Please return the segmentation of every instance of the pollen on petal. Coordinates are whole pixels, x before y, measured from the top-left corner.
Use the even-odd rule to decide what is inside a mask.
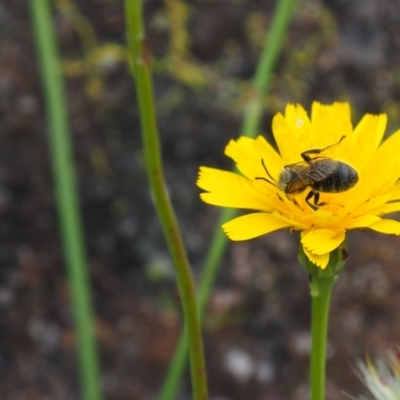
[[[304,138],[304,136],[308,133],[310,126],[310,121],[307,113],[301,105],[297,104],[288,104],[285,109],[285,118],[289,127],[293,130],[295,135],[300,138]]]
[[[338,247],[344,241],[345,237],[345,231],[335,231],[328,229],[315,229],[307,232],[303,231],[301,240],[303,247],[307,249],[311,252],[317,255],[321,255],[332,251]]]
[[[238,241],[250,239],[269,233],[276,230],[289,227],[289,223],[268,213],[254,213],[242,216],[241,216],[230,221],[221,226],[231,240]]]

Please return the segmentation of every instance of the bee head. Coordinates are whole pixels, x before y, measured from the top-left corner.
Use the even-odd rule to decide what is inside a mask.
[[[278,179],[277,184],[278,189],[286,193],[288,190],[288,185],[296,179],[298,178],[298,175],[292,170],[290,168],[284,167],[281,171]]]

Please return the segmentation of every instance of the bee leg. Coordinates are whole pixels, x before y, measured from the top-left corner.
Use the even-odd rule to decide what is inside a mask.
[[[315,211],[317,211],[319,207],[318,206],[319,197],[319,193],[312,190],[307,194],[307,195],[305,199],[306,203]],[[313,205],[310,201],[313,197],[314,199],[314,203]]]
[[[306,201],[309,206],[314,210],[316,211],[317,210],[321,207],[326,205],[329,203],[324,202],[320,202],[320,193],[318,192],[310,191],[306,197]],[[310,202],[313,196],[314,198],[313,204],[311,203]]]
[[[394,199],[396,200],[390,200],[386,202],[388,203],[393,203],[400,202],[400,199]]]
[[[301,157],[302,157],[304,161],[309,162],[312,160],[311,154],[319,154],[339,144],[339,143],[347,136],[343,135],[340,140],[336,143],[330,145],[324,148],[320,149],[311,149],[301,153]]]
[[[314,204],[316,207],[320,206],[319,199],[320,201],[320,196],[319,192],[315,192],[314,195]]]

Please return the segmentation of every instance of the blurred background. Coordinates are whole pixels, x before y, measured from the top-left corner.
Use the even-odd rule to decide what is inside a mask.
[[[181,328],[181,313],[172,265],[148,190],[145,173],[134,85],[126,61],[123,0],[54,0],[54,18],[64,70],[79,182],[81,205],[87,243],[101,357],[105,398],[111,400],[156,399]],[[31,24],[26,0],[1,0],[0,5],[0,391],[2,400],[70,400],[79,398],[79,384],[68,287],[59,236],[41,86]],[[199,165],[230,168],[232,163],[222,154],[227,141],[239,135],[243,109],[251,95],[250,84],[276,1],[258,0],[145,0],[144,5],[150,47],[153,55],[154,83],[166,176],[195,277],[199,276],[219,210],[200,201],[195,183]],[[280,231],[255,240],[231,244],[223,261],[205,323],[204,334],[211,400],[244,400],[307,399],[308,379],[310,305],[307,276],[296,260],[298,236],[287,231]],[[388,135],[400,127],[400,0],[379,0],[305,0],[298,3],[277,64],[265,107],[261,132],[271,139],[271,117],[289,102],[302,103],[308,110],[313,100],[329,103],[338,100],[351,102],[354,125],[365,112],[386,112],[389,117]],[[334,290],[329,333],[328,400],[340,400],[364,391],[355,371],[355,361],[376,348],[400,342],[400,238],[369,232],[350,233],[349,261]],[[190,399],[189,380],[186,376],[177,399]]]

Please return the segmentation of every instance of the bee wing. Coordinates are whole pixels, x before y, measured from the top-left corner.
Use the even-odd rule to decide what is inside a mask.
[[[307,171],[307,175],[313,180],[313,183],[321,182],[334,174],[338,170],[340,163],[333,159],[320,157],[322,158],[313,159],[309,164],[309,167]]]
[[[320,157],[307,161],[287,165],[286,168],[298,176],[292,178],[288,183],[286,187],[286,193],[292,193],[303,190],[307,187],[323,181],[333,175],[338,169],[340,165],[338,161],[325,157]]]
[[[293,173],[297,175],[297,177],[290,180],[287,185],[286,190],[287,193],[292,193],[303,190],[308,186],[312,185],[315,181],[309,174],[310,164],[306,162],[300,162],[288,165],[285,167]]]

